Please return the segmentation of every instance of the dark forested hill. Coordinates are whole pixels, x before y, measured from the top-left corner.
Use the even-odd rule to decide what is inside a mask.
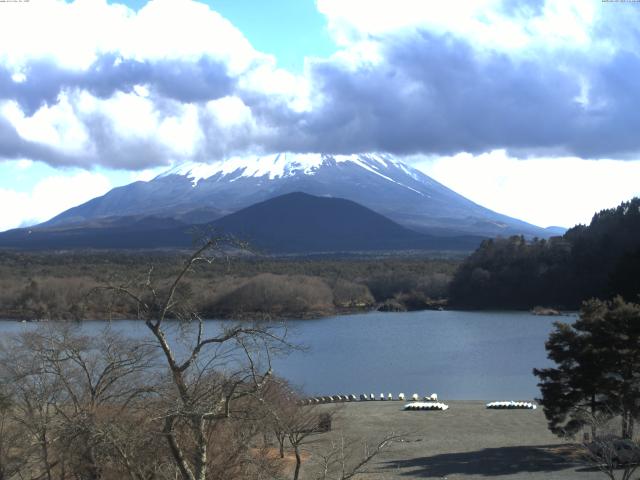
[[[521,237],[487,240],[462,264],[451,285],[450,294],[452,304],[472,308],[531,308],[536,305],[552,306],[571,309],[579,307],[581,301],[593,297],[607,298],[620,293],[626,300],[637,301],[640,293],[640,198],[635,198],[613,209],[605,210],[595,214],[589,226],[579,225],[567,231],[564,236],[543,240],[526,241]]]
[[[266,200],[204,225],[189,225],[173,219],[150,217],[112,217],[87,224],[43,228],[33,227],[0,233],[0,247],[24,250],[71,249],[123,249],[192,248],[196,239],[207,233],[230,235],[248,242],[252,248],[271,254],[383,251],[430,250],[448,250],[471,251],[479,245],[483,237],[467,235],[441,237],[419,233],[406,228],[379,214],[352,201],[336,198],[319,197],[297,192]]]
[[[218,231],[231,233],[268,252],[283,253],[392,250],[465,250],[470,251],[480,243],[482,237],[472,236],[438,237],[419,233],[408,229],[375,212],[352,201],[336,198],[326,198],[295,192],[264,201],[243,209],[212,223]]]

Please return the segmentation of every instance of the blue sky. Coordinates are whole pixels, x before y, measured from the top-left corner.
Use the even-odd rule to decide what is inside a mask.
[[[328,31],[326,18],[317,11],[315,0],[208,0],[203,3],[220,13],[242,31],[249,41],[263,52],[275,55],[280,67],[296,72],[301,72],[304,66],[304,59],[309,56],[326,57],[335,52],[337,48]],[[136,1],[109,2],[123,4],[137,11],[146,4],[146,0],[134,0]]]
[[[296,72],[302,72],[305,57],[328,57],[338,49],[328,33],[326,18],[319,13],[313,0],[211,0],[206,3],[219,12],[241,30],[250,42],[264,52],[275,55],[280,67]]]
[[[535,1],[474,0],[455,2],[340,0],[133,0],[125,3],[102,0],[41,0],[37,2],[0,4],[0,230],[36,223],[112,188],[136,180],[147,180],[172,165],[186,161],[214,161],[237,155],[259,155],[281,151],[342,153],[385,152],[398,156],[465,196],[492,209],[543,226],[588,222],[593,212],[640,194],[640,150],[637,73],[640,69],[640,4],[605,2],[595,0]]]

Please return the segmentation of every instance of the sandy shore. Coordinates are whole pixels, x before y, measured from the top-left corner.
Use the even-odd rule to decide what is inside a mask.
[[[587,480],[604,478],[602,474],[577,462],[575,458],[575,447],[548,432],[542,410],[487,410],[481,401],[444,401],[451,407],[445,412],[413,411],[402,411],[403,402],[360,402],[321,406],[320,409],[337,408],[332,433],[317,435],[308,446],[311,456],[326,450],[329,441],[344,437],[349,444],[360,445],[365,441],[372,444],[389,432],[407,433],[407,441],[395,444],[392,448],[378,456],[368,469],[369,473],[356,478],[385,479],[411,479],[434,478],[451,480],[496,477],[505,479],[556,479]],[[312,468],[312,457],[307,463],[307,468]]]

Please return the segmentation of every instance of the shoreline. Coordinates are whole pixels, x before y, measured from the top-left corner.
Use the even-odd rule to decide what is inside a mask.
[[[575,310],[562,310],[552,315],[541,315],[529,309],[472,309],[453,306],[444,307],[400,310],[386,310],[378,308],[363,308],[359,307],[349,308],[339,308],[331,312],[306,312],[279,314],[256,312],[250,313],[246,312],[234,315],[211,315],[207,314],[203,320],[227,321],[250,322],[257,321],[278,322],[294,320],[319,320],[339,316],[363,315],[373,313],[407,313],[431,311],[461,312],[506,313],[510,312],[527,313],[535,317],[571,317],[579,312]],[[78,319],[30,319],[20,318],[20,315],[6,316],[0,315],[0,322],[38,323],[59,322],[69,322],[102,321],[107,322],[145,320],[122,316],[114,316],[109,319],[88,318]]]

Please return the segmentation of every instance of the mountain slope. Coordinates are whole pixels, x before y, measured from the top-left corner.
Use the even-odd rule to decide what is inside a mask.
[[[455,235],[466,234],[490,236],[520,234],[530,236],[549,237],[551,232],[519,220],[499,214],[476,204],[391,156],[379,154],[339,156],[316,154],[279,154],[252,158],[236,158],[210,164],[191,163],[178,166],[148,182],[137,182],[114,189],[103,196],[71,209],[46,222],[44,226],[68,225],[104,217],[130,215],[154,215],[203,222],[210,221],[253,204],[291,192],[304,192],[313,195],[348,199],[384,215],[406,227],[426,233],[441,235]]]
[[[18,229],[0,234],[0,247],[27,249],[65,249],[84,248],[131,249],[154,248],[191,248],[200,233],[212,231],[216,233],[232,235],[249,242],[252,248],[268,253],[360,252],[365,251],[419,250],[473,250],[480,242],[482,238],[470,236],[450,237],[436,237],[417,233],[399,225],[385,217],[351,201],[342,199],[317,197],[302,193],[291,193],[258,203],[205,225],[194,226],[175,221],[168,221],[154,217],[135,218],[129,217],[104,219],[89,226],[62,226],[34,229]]]
[[[74,225],[51,228],[22,228],[0,233],[0,248],[8,248],[22,250],[57,250],[80,249],[143,249],[166,248],[187,248],[193,245],[192,238],[189,233],[191,226],[175,221],[154,217],[137,218],[133,217],[110,217],[99,222],[88,222],[81,226]]]
[[[230,232],[252,244],[271,252],[323,252],[420,249],[427,250],[463,250],[475,248],[481,240],[479,237],[460,237],[444,238],[425,235],[410,230],[401,226],[385,217],[352,201],[334,198],[323,198],[297,192],[280,196],[251,206],[211,223],[215,228],[222,232]]]

